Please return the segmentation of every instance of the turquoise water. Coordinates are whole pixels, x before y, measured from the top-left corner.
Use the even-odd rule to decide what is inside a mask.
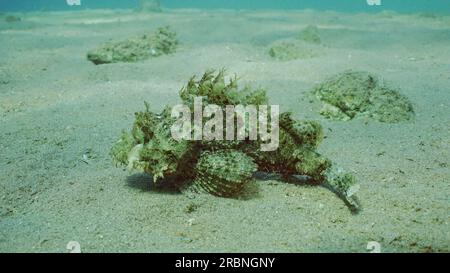
[[[277,0],[162,0],[162,6],[169,8],[199,8],[210,9],[215,8],[238,9],[303,9],[308,8],[322,10],[332,10],[352,12],[369,12],[385,10],[394,10],[398,12],[427,12],[450,13],[450,0],[381,0],[381,6],[369,6],[366,0],[297,0],[285,0],[281,1]],[[68,6],[65,0],[18,0],[14,1],[6,0],[0,0],[0,10],[5,11],[46,10],[65,10],[69,9],[74,10],[81,9],[104,8],[132,8],[138,5],[139,0],[81,0],[82,5],[80,7]]]

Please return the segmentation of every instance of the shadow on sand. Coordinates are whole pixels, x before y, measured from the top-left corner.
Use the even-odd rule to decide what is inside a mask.
[[[127,177],[126,180],[128,186],[142,191],[149,192],[153,192],[169,194],[181,194],[180,190],[174,186],[173,180],[169,178],[159,180],[157,184],[153,180],[153,176],[149,174],[145,173],[138,173]]]

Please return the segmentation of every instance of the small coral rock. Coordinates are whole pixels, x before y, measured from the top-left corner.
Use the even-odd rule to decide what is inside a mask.
[[[321,43],[321,39],[319,33],[319,29],[317,28],[318,27],[313,25],[309,25],[304,29],[302,30],[300,34],[300,38],[306,42],[310,43],[319,44]]]
[[[320,52],[314,47],[304,42],[296,40],[292,40],[283,40],[274,42],[270,47],[269,51],[269,55],[273,58],[282,61],[286,61],[300,59],[307,59],[319,56]]]
[[[144,35],[139,37],[117,42],[110,42],[99,48],[88,52],[87,58],[95,64],[102,64],[122,62],[135,62],[147,59],[151,57],[157,57],[166,54],[175,53],[178,43],[175,32],[171,31],[169,27],[160,27],[152,36]]]
[[[340,120],[349,120],[359,116],[368,116],[381,122],[386,122],[393,123],[413,119],[414,113],[412,105],[407,98],[399,93],[398,91],[382,85],[376,77],[366,72],[361,72],[347,71],[332,77],[315,87],[313,91],[317,98],[324,103],[321,114],[328,118]]]

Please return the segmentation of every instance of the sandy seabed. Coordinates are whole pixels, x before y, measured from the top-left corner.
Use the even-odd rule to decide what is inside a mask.
[[[421,14],[351,14],[311,11],[222,11],[170,10],[155,14],[100,10],[77,12],[42,12],[17,14],[23,21],[9,23],[0,18],[0,252],[65,252],[69,241],[78,241],[83,252],[365,252],[369,241],[380,242],[382,252],[448,252],[450,248],[449,208],[450,204],[450,17]],[[130,128],[136,111],[144,109],[144,99],[158,112],[164,105],[178,103],[178,92],[192,75],[201,75],[207,68],[223,68],[240,76],[241,82],[266,89],[272,104],[279,104],[282,111],[292,110],[296,117],[320,120],[327,136],[320,147],[320,152],[354,173],[361,183],[359,195],[363,209],[358,215],[352,214],[341,200],[325,188],[288,184],[274,180],[259,181],[261,195],[249,200],[225,199],[207,195],[188,196],[154,189],[148,176],[124,171],[114,166],[108,152],[122,130]],[[398,87],[413,103],[417,115],[414,121],[395,124],[388,124],[362,118],[344,122],[326,120],[318,114],[318,107],[309,94],[314,85],[335,74],[348,69],[368,71],[381,77],[392,86]],[[131,64],[94,65],[85,59],[87,51],[110,39],[122,39],[151,32],[162,25],[169,25],[178,33],[181,44],[178,53]],[[268,46],[275,40],[292,37],[309,24],[318,25],[325,53],[314,58],[285,61],[273,60],[268,54]]]

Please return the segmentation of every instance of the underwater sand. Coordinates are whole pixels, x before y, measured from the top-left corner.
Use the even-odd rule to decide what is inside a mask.
[[[137,14],[130,11],[48,12],[19,14],[21,22],[6,23],[0,15],[0,252],[65,252],[68,241],[78,241],[84,252],[365,252],[368,241],[379,241],[382,252],[450,252],[450,89],[450,16],[425,17],[417,15],[379,14],[347,14],[332,12],[298,11],[292,12],[270,11],[212,11],[180,10],[154,14]],[[318,151],[355,174],[362,186],[358,195],[364,209],[354,216],[340,199],[325,188],[288,184],[273,180],[259,181],[261,196],[248,200],[225,199],[207,195],[190,196],[154,190],[149,176],[127,172],[115,167],[107,153],[122,130],[130,128],[136,111],[144,109],[144,99],[156,110],[178,102],[178,91],[193,74],[201,75],[207,68],[223,68],[238,75],[246,83],[266,88],[272,104],[280,104],[280,111],[293,110],[296,117],[320,120],[327,136]],[[341,122],[328,120],[319,115],[320,104],[312,101],[309,93],[315,84],[347,69],[368,71],[383,78],[411,100],[416,112],[415,121],[389,125],[364,118]],[[177,31],[182,45],[178,53],[132,64],[93,65],[86,58],[86,53],[109,39],[119,40],[152,31],[167,23]],[[276,40],[294,37],[306,26],[311,24],[319,26],[324,54],[313,58],[278,62],[267,54],[268,46]]]

